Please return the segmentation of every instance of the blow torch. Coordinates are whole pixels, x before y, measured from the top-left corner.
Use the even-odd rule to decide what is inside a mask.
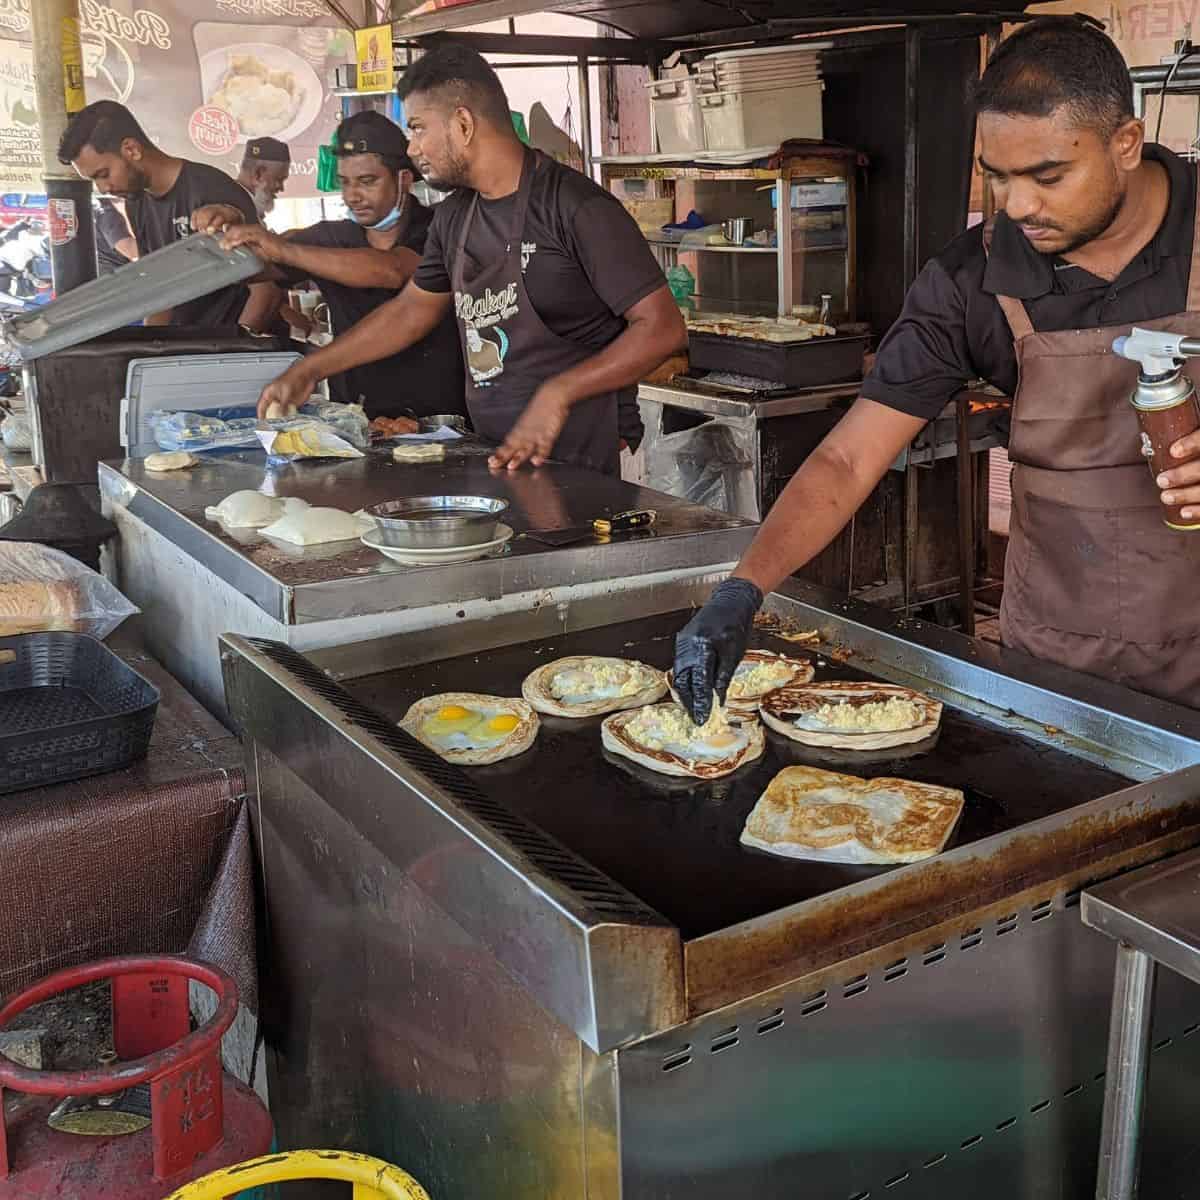
[[[1200,339],[1134,327],[1130,335],[1117,336],[1112,345],[1116,354],[1139,364],[1137,388],[1129,399],[1137,414],[1141,432],[1141,450],[1154,477],[1184,461],[1171,457],[1170,449],[1177,441],[1200,428],[1200,412],[1193,383],[1182,371],[1184,359],[1200,356]],[[1164,521],[1171,529],[1200,530],[1200,520],[1183,521],[1180,505],[1164,507]]]

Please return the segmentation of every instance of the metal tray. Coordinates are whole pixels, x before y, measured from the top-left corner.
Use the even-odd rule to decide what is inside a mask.
[[[796,387],[810,387],[859,380],[862,376],[863,359],[870,340],[866,335],[826,337],[791,343],[779,343],[708,333],[689,332],[689,358],[692,369],[717,370],[748,375]]]
[[[158,690],[95,638],[68,632],[50,632],[0,638],[0,793],[23,790],[120,769],[146,756],[160,699]]]

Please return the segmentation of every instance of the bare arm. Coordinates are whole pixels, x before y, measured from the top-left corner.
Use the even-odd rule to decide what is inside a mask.
[[[628,325],[621,335],[602,351],[542,385],[492,460],[491,464],[515,469],[527,461],[540,466],[549,456],[573,405],[598,395],[616,391],[633,385],[686,344],[686,326],[670,291],[664,286],[624,313]]]
[[[285,236],[279,236],[259,225],[237,225],[226,230],[222,242],[226,250],[245,245],[266,262],[303,273],[310,278],[325,279],[353,288],[384,288],[398,290],[405,286],[420,264],[420,257],[410,249],[400,246],[385,250],[373,248],[340,249],[304,245]]]
[[[926,421],[861,397],[800,467],[772,509],[733,575],[752,582],[766,594],[822,551],[851,519],[902,450],[922,429]]]
[[[139,252],[136,240],[132,235],[121,238],[115,242],[113,247],[115,251],[130,261],[136,261],[139,257]]]
[[[410,347],[428,335],[446,315],[452,303],[450,294],[429,293],[411,283],[400,294],[386,302],[324,348],[306,357],[269,385],[260,396],[259,413],[263,417],[272,403],[279,403],[284,409],[300,407],[320,380],[361,365],[388,357]]]
[[[239,324],[256,333],[261,333],[267,330],[278,312],[285,294],[277,284],[270,282],[252,282],[249,288],[249,296],[239,319]]]

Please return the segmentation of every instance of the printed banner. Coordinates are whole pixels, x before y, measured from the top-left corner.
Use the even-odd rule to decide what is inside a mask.
[[[269,134],[290,144],[294,171],[286,192],[288,198],[316,197],[317,151],[341,119],[341,102],[332,92],[334,67],[355,60],[354,35],[318,0],[80,0],[80,37],[86,100],[115,99],[127,105],[141,121],[149,137],[168,153],[213,164],[236,174],[248,139]],[[30,43],[32,0],[0,0],[0,192],[41,191],[40,153]]]
[[[392,46],[391,29],[390,25],[380,25],[357,30],[355,34],[357,65],[357,88],[361,91],[390,91],[394,85],[394,59]]]

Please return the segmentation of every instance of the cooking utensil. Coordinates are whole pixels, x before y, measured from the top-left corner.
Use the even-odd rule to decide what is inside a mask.
[[[741,246],[754,233],[754,222],[752,218],[744,217],[735,217],[722,221],[722,230],[727,240],[734,245]]]
[[[432,550],[459,547],[473,547],[489,542],[497,536],[500,518],[509,506],[508,500],[479,496],[428,496],[389,501],[367,507],[366,512],[377,524],[382,542],[391,547],[409,550]]]
[[[419,430],[424,433],[435,432],[443,425],[464,434],[467,432],[467,424],[465,418],[457,414],[440,414],[419,418]]]
[[[613,516],[594,520],[591,525],[554,530],[543,530],[529,531],[526,536],[534,540],[553,547],[558,547],[593,538],[606,540],[614,533],[631,531],[651,527],[654,523],[658,514],[653,510],[633,510]]]

